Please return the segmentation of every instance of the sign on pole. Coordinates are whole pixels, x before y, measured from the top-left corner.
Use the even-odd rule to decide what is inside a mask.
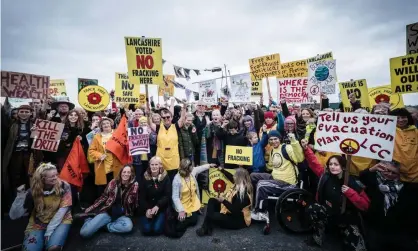
[[[273,54],[265,56],[249,59],[249,63],[251,74],[251,80],[255,81],[261,79],[270,77],[274,77],[280,74],[280,55],[278,52],[277,54]]]
[[[390,66],[391,84],[393,93],[413,93],[418,92],[418,53],[410,54],[410,55],[393,58],[390,59]]]
[[[150,151],[149,138],[148,129],[147,125],[142,127],[131,127],[127,129],[128,131],[129,153],[131,156],[149,153]]]
[[[336,70],[336,60],[324,60],[320,61],[308,63],[308,90],[312,96],[316,96],[321,93],[328,94],[335,94],[336,89],[335,86],[337,81]]]
[[[90,85],[97,86],[98,84],[98,80],[96,79],[90,79],[82,78],[78,78],[78,92],[82,91],[80,90],[87,86],[92,86]]]
[[[384,85],[386,86],[381,86],[370,88],[368,88],[368,90],[370,105],[373,109],[373,106],[377,103],[384,102],[388,102],[389,100],[391,110],[398,108],[403,108],[404,104],[402,94],[394,94],[393,95],[392,90],[390,85]]]
[[[251,166],[253,163],[253,151],[252,147],[233,146],[227,145],[226,148],[226,152],[225,163],[230,164],[243,165],[247,165]]]
[[[406,26],[406,54],[413,54],[418,53],[418,22],[416,23],[410,24]]]
[[[25,73],[14,72],[6,71],[1,71],[1,96],[4,97],[14,98],[35,99],[47,99],[49,90],[49,76],[36,75]]]
[[[284,63],[281,64],[281,69],[280,73],[277,77],[278,85],[278,96],[279,100],[285,100],[289,103],[299,104],[301,103],[308,102],[307,85],[308,81],[307,76],[308,76],[307,61],[305,60],[296,61]]]
[[[81,107],[88,111],[94,112],[99,111],[105,110],[109,104],[110,100],[110,96],[105,88],[98,86],[93,85],[91,86],[87,86],[85,87],[79,92],[78,97],[78,101]]]
[[[34,138],[32,146],[32,149],[53,152],[57,152],[61,137],[64,128],[64,124],[50,121],[37,119],[35,122],[36,130],[31,132],[31,138]]]
[[[117,103],[132,104],[138,104],[139,102],[139,96],[140,90],[139,86],[129,82],[129,78],[127,74],[125,73],[115,73],[115,100]]]
[[[262,86],[263,88],[262,80],[254,80],[256,81],[252,81],[251,86],[252,86],[251,89],[251,96],[261,96],[263,91],[263,90]]]
[[[65,84],[65,80],[61,79],[57,79],[55,80],[50,80],[49,91],[49,92],[52,97],[59,96],[67,96],[66,86]]]
[[[245,73],[243,74],[235,75],[230,77],[231,79],[231,97],[230,102],[251,102],[251,80],[250,75],[249,73]]]
[[[216,80],[207,80],[209,81],[204,81],[199,83],[199,100],[203,101],[205,104],[210,105],[216,105],[217,103],[217,91]]]
[[[228,180],[222,172],[217,168],[210,168],[209,171],[209,190],[203,190],[202,199],[202,203],[207,204],[208,200],[211,198],[216,198],[220,196],[226,197],[225,196],[225,194],[232,188],[233,184],[230,180]],[[236,169],[223,169],[231,174],[235,174]]]
[[[353,93],[355,95],[355,99],[359,101],[360,101],[361,107],[361,108],[366,110],[370,113],[370,104],[368,92],[367,83],[365,79],[359,79],[361,80],[357,80],[344,82],[339,83],[340,92],[342,101],[344,108],[344,112],[348,112],[352,111],[352,107],[349,99],[349,95]]]

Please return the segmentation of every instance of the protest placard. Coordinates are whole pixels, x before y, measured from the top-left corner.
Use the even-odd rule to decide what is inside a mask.
[[[139,86],[129,82],[129,79],[128,74],[124,73],[115,73],[115,102],[119,103],[132,104],[138,104],[139,102],[139,96],[140,90]]]
[[[98,80],[96,79],[79,78],[78,78],[78,92],[80,92],[80,90],[87,86],[92,86],[90,85],[97,86],[98,84]]]
[[[326,112],[320,111],[318,115],[318,124],[316,130],[315,149],[320,151],[335,152],[374,159],[388,161],[392,160],[396,130],[397,117],[393,116],[378,115],[354,113]]]
[[[217,104],[217,91],[216,80],[207,80],[209,81],[204,81],[199,83],[199,100],[203,101],[205,104],[209,105],[213,105]]]
[[[202,203],[207,204],[207,203],[210,198],[216,198],[220,196],[224,197],[227,192],[232,188],[233,184],[230,180],[228,180],[222,172],[217,168],[210,168],[209,171],[209,190],[203,190],[202,199]],[[235,174],[236,169],[223,169],[231,174]]]
[[[390,66],[391,84],[393,93],[413,93],[418,92],[418,53],[408,55],[390,59]]]
[[[148,127],[146,126],[142,126],[144,127],[131,127],[127,129],[128,133],[129,153],[131,156],[149,153],[150,152]]]
[[[162,40],[159,38],[133,37],[125,37],[126,55],[127,59],[128,73],[130,82],[136,85],[143,84],[157,84],[161,86],[165,83],[163,82],[162,59]]]
[[[308,85],[307,90],[309,96],[317,96],[321,93],[328,94],[335,94],[335,87],[337,79],[336,72],[336,60],[325,60],[321,61],[313,62],[308,63]]]
[[[308,95],[306,90],[307,88],[308,83],[308,79],[305,77],[300,77],[298,78],[283,78],[277,79],[278,83],[278,96],[279,100],[287,100],[285,101],[289,103],[298,104],[308,102]]]
[[[230,164],[243,165],[247,165],[251,166],[253,162],[253,156],[252,147],[248,147],[236,146],[226,145],[226,150],[225,163]]]
[[[35,122],[36,130],[32,131],[31,138],[34,138],[32,146],[32,149],[53,152],[57,152],[61,137],[64,128],[64,124],[50,121],[46,120],[37,119]]]
[[[418,53],[418,23],[414,23],[406,26],[406,54],[413,54]]]
[[[94,112],[99,111],[105,110],[109,104],[110,100],[110,96],[106,89],[100,86],[91,85],[91,86],[84,87],[79,93],[78,96],[78,101],[81,107],[88,111]]]
[[[49,91],[49,92],[52,97],[59,96],[67,96],[65,81],[66,80],[60,79],[56,79],[54,80],[50,80]]]
[[[251,96],[261,96],[262,94],[263,87],[262,80],[254,80],[256,81],[252,81],[251,86]]]
[[[174,94],[174,86],[173,82],[175,78],[175,75],[164,75],[164,84],[158,88],[159,96],[173,96]]]
[[[367,81],[364,79],[359,79],[361,80],[357,80],[344,82],[339,83],[339,87],[341,96],[341,98],[344,108],[344,112],[348,112],[352,111],[352,107],[349,98],[350,93],[354,93],[356,100],[360,101],[361,107],[361,108],[366,110],[369,112],[371,111],[370,106],[368,91],[367,85]]]
[[[230,102],[250,102],[251,94],[251,81],[250,74],[248,73],[243,73],[245,74],[234,75],[230,77],[231,89],[230,93],[231,95]]]
[[[280,74],[276,77],[279,78],[303,78],[308,76],[308,73],[307,60],[297,60],[299,61],[294,61],[285,63],[281,63],[281,67]]]
[[[21,106],[22,105],[30,105],[30,104],[32,101],[32,99],[13,98],[8,98],[8,102],[9,102],[12,108],[17,108]]]
[[[390,85],[384,85],[386,86],[381,86],[370,88],[368,88],[369,99],[371,108],[377,103],[384,102],[389,102],[390,104],[390,109],[392,110],[398,108],[403,108],[404,104],[402,94],[394,94],[393,95],[392,90]]]
[[[317,56],[311,57],[307,59],[306,60],[308,64],[314,62],[322,61],[327,60],[331,60],[333,59],[333,55],[332,52],[328,52],[323,54],[318,54]]]
[[[25,73],[14,72],[6,71],[1,71],[1,96],[4,97],[14,98],[33,99],[47,99],[49,90],[49,76],[36,75]]]
[[[274,54],[255,58],[249,59],[249,63],[251,75],[251,80],[254,81],[269,77],[274,77],[279,75],[280,73],[280,54],[276,53],[278,54]]]

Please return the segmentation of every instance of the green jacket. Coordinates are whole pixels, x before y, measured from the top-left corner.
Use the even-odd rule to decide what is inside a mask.
[[[179,151],[180,157],[181,159],[186,158],[192,156],[196,153],[196,149],[198,146],[198,137],[196,127],[193,125],[186,129],[184,125],[180,130],[179,139]]]

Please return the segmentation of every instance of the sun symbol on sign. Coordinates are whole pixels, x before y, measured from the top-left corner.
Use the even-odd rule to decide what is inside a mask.
[[[93,92],[94,93],[90,93],[87,97],[89,103],[95,105],[99,104],[101,102],[102,96],[101,98],[100,94]]]
[[[226,189],[226,184],[224,180],[218,179],[213,183],[213,188],[216,192],[221,193],[223,193]]]

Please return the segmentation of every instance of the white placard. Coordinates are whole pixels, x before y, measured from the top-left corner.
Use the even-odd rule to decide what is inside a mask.
[[[218,103],[217,100],[217,95],[216,80],[207,80],[209,81],[204,81],[199,83],[199,100],[204,102],[205,104],[210,105],[215,105]]]
[[[249,73],[245,73],[243,74],[235,75],[230,77],[231,81],[231,98],[230,102],[251,102],[251,85],[252,83],[251,78]]]
[[[295,104],[299,104],[308,102],[307,86],[308,80],[306,77],[301,77],[297,78],[281,78],[277,79],[278,83],[278,99],[281,100],[286,100],[286,102]]]
[[[336,60],[326,60],[322,61],[308,63],[308,85],[307,92],[308,90],[308,95],[313,96],[318,96],[321,92],[325,94],[335,94],[336,91],[335,86],[337,81],[336,70]]]

